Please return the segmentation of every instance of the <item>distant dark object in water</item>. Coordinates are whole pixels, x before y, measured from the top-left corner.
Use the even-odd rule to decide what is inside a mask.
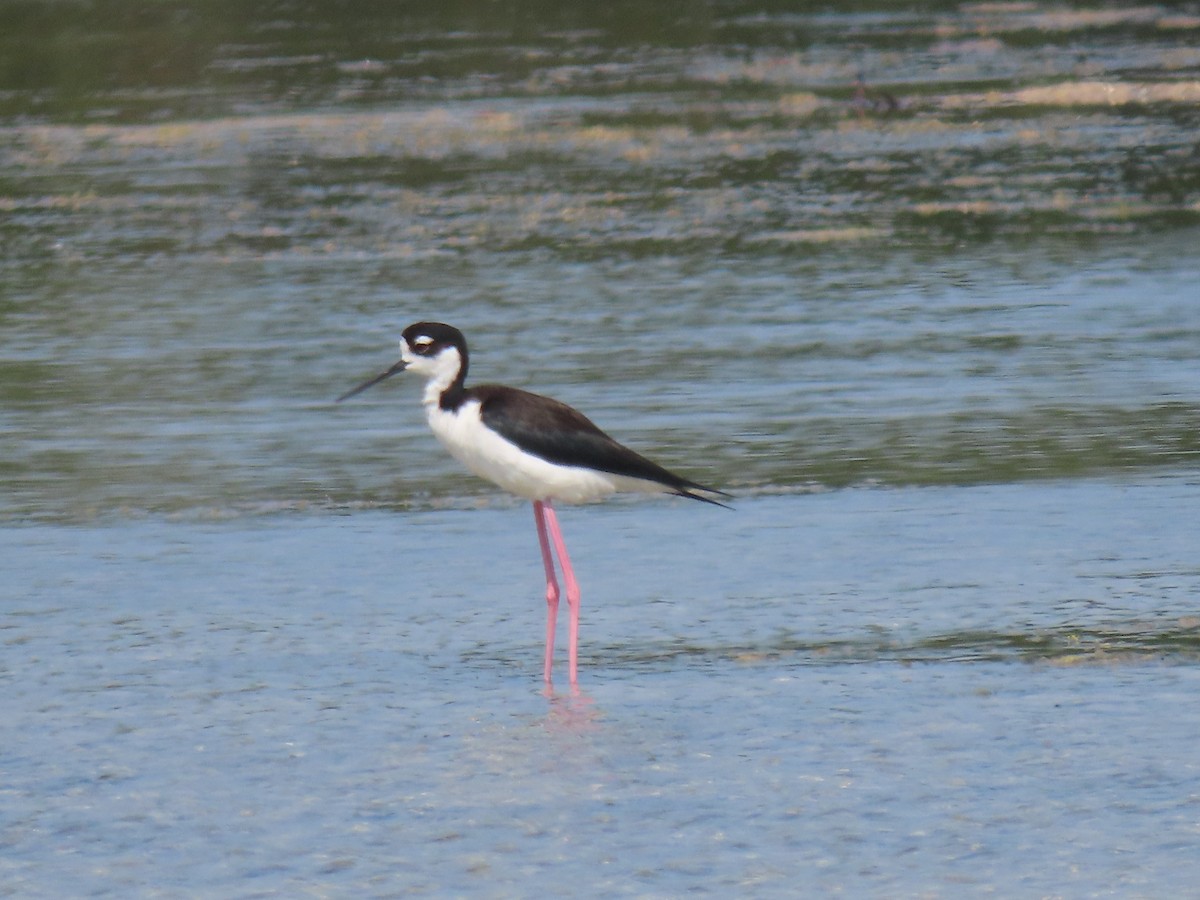
[[[861,75],[855,79],[855,89],[851,104],[859,116],[865,118],[868,114],[887,115],[896,112],[900,109],[900,104],[897,98],[890,92],[880,89],[869,88]]]

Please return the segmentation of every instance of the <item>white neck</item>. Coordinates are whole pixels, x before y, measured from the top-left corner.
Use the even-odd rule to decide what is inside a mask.
[[[409,365],[410,370],[426,375],[427,379],[422,401],[426,407],[437,406],[443,393],[456,379],[461,367],[461,357],[457,349],[451,347],[444,350],[433,358],[414,356]]]

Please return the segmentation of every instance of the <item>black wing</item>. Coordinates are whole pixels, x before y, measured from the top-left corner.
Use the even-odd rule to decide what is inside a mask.
[[[553,463],[580,466],[618,475],[657,483],[675,494],[719,505],[725,504],[693,492],[698,491],[723,496],[727,494],[676,475],[616,441],[577,410],[556,400],[517,389],[483,384],[468,392],[480,401],[482,422],[488,427],[527,452]]]

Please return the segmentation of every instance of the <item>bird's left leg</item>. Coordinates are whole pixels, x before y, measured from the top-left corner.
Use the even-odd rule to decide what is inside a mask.
[[[545,636],[544,681],[549,685],[552,680],[552,672],[557,614],[559,603],[560,589],[556,578],[555,567],[547,532],[545,504],[541,501],[533,501],[533,508],[546,577],[547,618]]]

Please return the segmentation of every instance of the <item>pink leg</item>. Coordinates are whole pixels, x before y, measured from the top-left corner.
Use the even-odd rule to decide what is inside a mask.
[[[557,614],[559,602],[559,586],[556,578],[554,563],[547,534],[544,505],[541,501],[533,501],[534,515],[541,549],[547,583],[546,598],[548,604],[545,643],[544,679],[547,684],[551,684]]]
[[[577,685],[577,655],[580,602],[581,596],[579,587],[576,581],[555,511],[549,501],[542,503],[542,517],[553,541],[564,578],[570,615],[569,636],[569,681],[572,686]],[[545,547],[543,535],[543,549]]]

